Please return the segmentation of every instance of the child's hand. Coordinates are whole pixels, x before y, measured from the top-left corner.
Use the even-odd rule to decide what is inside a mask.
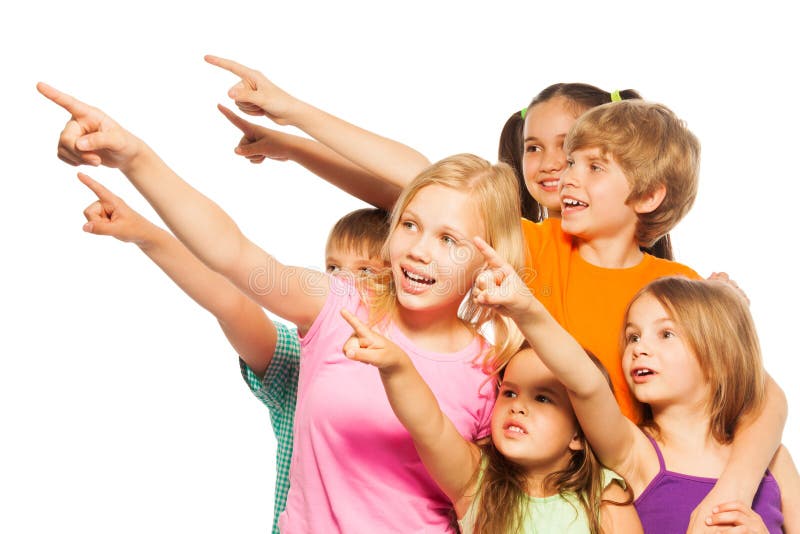
[[[82,227],[84,231],[98,235],[110,235],[122,241],[142,244],[147,239],[147,230],[153,227],[151,223],[131,208],[121,199],[112,193],[99,183],[83,173],[78,173],[78,179],[97,195],[98,199],[83,211],[88,222]]]
[[[474,241],[477,248],[485,257],[487,264],[486,269],[478,275],[473,290],[473,299],[478,304],[494,308],[502,314],[515,319],[528,312],[535,311],[540,304],[533,296],[526,285],[508,262],[499,256],[495,250],[482,239],[477,236]]]
[[[224,69],[240,77],[242,79],[228,91],[228,96],[232,98],[240,110],[249,115],[262,115],[266,116],[278,124],[289,124],[288,115],[295,99],[290,95],[275,85],[261,73],[231,60],[208,55],[204,59],[209,63]]]
[[[748,534],[767,534],[768,531],[761,517],[749,507],[738,501],[734,501],[714,507],[713,513],[706,521],[707,526],[724,527],[732,527],[731,532],[740,532]]]
[[[284,141],[289,135],[254,124],[243,119],[224,106],[218,105],[220,112],[235,126],[244,134],[234,152],[246,158],[252,163],[261,163],[267,158],[279,161],[285,161],[289,159],[288,144]]]
[[[353,327],[354,333],[344,344],[343,351],[348,358],[378,367],[383,372],[390,372],[398,369],[405,363],[410,364],[410,360],[405,352],[393,343],[367,326],[348,310],[342,309],[341,314],[348,323]]]
[[[124,168],[135,158],[141,149],[142,143],[99,109],[90,106],[43,83],[37,83],[37,90],[44,96],[68,111],[72,116],[61,133],[58,148],[58,158],[73,166],[84,164],[95,166],[102,165],[113,168]]]
[[[708,278],[708,280],[712,280],[721,281],[726,283],[732,287],[744,298],[745,302],[749,305],[750,301],[746,294],[730,276],[725,272],[713,272]]]

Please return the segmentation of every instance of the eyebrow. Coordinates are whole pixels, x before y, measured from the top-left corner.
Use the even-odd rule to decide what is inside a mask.
[[[529,136],[523,139],[523,143],[525,143],[531,141],[539,141],[539,138],[535,136]],[[563,139],[565,138],[567,134],[565,132],[564,134],[560,134],[556,136],[556,139]]]
[[[472,243],[472,241],[463,231],[448,225],[446,225],[440,228],[440,232],[443,232],[447,234],[456,234],[455,238],[456,236],[461,241]],[[412,210],[407,208],[401,213],[400,220],[401,220],[407,215],[416,221],[419,221],[419,216]]]

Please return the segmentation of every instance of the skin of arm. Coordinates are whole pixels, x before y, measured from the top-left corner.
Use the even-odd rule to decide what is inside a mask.
[[[247,239],[228,215],[212,201],[194,189],[170,169],[149,146],[125,130],[104,113],[42,83],[36,86],[42,94],[71,113],[72,117],[62,132],[59,143],[59,158],[72,165],[87,164],[119,168],[151,205],[175,235],[204,264],[229,280],[245,294],[273,312],[296,324],[301,335],[307,330],[323,306],[329,289],[328,279],[324,274],[305,269],[285,266]]]
[[[603,532],[610,533],[617,533],[636,534],[643,533],[643,529],[637,513],[632,503],[625,505],[616,505],[609,503],[603,503],[600,508],[600,521]],[[619,484],[615,483],[611,483],[602,493],[602,499],[614,502],[623,502],[627,501],[629,497]]]
[[[267,158],[280,161],[291,160],[295,162],[351,195],[375,206],[389,211],[400,193],[400,188],[394,184],[382,183],[380,179],[325,145],[310,139],[266,128],[244,120],[223,105],[217,105],[220,112],[244,134],[234,152],[254,163],[261,163]]]
[[[491,307],[514,320],[522,333],[545,364],[568,390],[571,403],[585,435],[601,462],[624,477],[637,494],[645,487],[651,473],[643,466],[658,465],[654,450],[641,430],[623,415],[605,378],[578,343],[549,313],[539,301],[535,299],[514,269],[480,238],[475,238],[476,247],[485,255],[488,269],[479,275],[473,297],[478,304]]]
[[[712,516],[714,507],[721,503],[732,502],[741,502],[750,506],[760,483],[769,464],[779,446],[787,415],[787,403],[784,392],[768,374],[766,385],[766,400],[758,412],[745,416],[737,428],[729,459],[723,472],[712,490],[695,509],[691,516],[687,533],[713,532],[706,522]]]
[[[241,79],[227,93],[245,114],[266,116],[278,124],[296,126],[344,157],[362,167],[371,174],[380,178],[381,182],[374,184],[376,188],[389,184],[400,190],[430,164],[427,158],[417,151],[403,144],[370,132],[329,114],[293,97],[275,85],[261,73],[230,60],[209,55],[204,58],[209,63],[229,71]]]
[[[442,412],[434,395],[409,358],[400,348],[364,324],[347,310],[342,310],[342,315],[354,329],[354,334],[346,343],[343,349],[347,357],[377,367],[391,406],[400,421],[409,432],[420,456],[429,473],[452,502],[458,517],[462,518],[472,500],[472,492],[468,492],[468,485],[479,466],[480,452],[476,445],[464,439],[446,415]]]
[[[172,235],[160,228],[131,208],[121,199],[85,174],[78,173],[79,180],[96,194],[99,199],[83,210],[87,221],[83,230],[96,235],[110,235],[123,242],[132,242],[191,298],[202,307],[214,315],[227,338],[239,355],[257,375],[264,375],[275,350],[277,334],[274,325],[260,306],[244,295],[225,278],[209,269]]]

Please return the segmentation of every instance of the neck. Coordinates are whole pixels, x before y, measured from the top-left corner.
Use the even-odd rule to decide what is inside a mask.
[[[599,238],[589,241],[579,240],[578,247],[578,251],[582,259],[591,264],[600,267],[612,269],[621,269],[634,267],[641,262],[644,254],[639,248],[638,244],[633,239],[627,240],[615,238]]]
[[[686,405],[673,405],[657,410],[653,408],[653,418],[660,430],[661,437],[660,441],[668,445],[680,444],[682,448],[691,448],[698,451],[704,449],[711,442],[716,443],[711,434],[709,417],[703,404],[698,403],[692,406]]]
[[[417,345],[424,349],[442,353],[455,352],[464,348],[472,341],[474,334],[457,315],[457,310],[448,311],[438,310],[408,310],[399,305],[393,320],[401,332]]]

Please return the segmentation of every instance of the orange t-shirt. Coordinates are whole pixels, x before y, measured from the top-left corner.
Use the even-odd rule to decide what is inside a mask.
[[[617,400],[623,413],[636,422],[637,411],[621,367],[620,339],[625,311],[630,301],[639,290],[655,279],[671,275],[682,275],[695,279],[701,278],[695,271],[679,263],[661,259],[646,254],[639,264],[631,268],[611,269],[595,266],[583,260],[573,242],[573,238],[561,230],[560,220],[554,219],[536,223],[523,219],[522,226],[528,252],[527,272],[522,274],[532,292],[567,331],[586,349],[592,352],[605,366],[611,377]]]

